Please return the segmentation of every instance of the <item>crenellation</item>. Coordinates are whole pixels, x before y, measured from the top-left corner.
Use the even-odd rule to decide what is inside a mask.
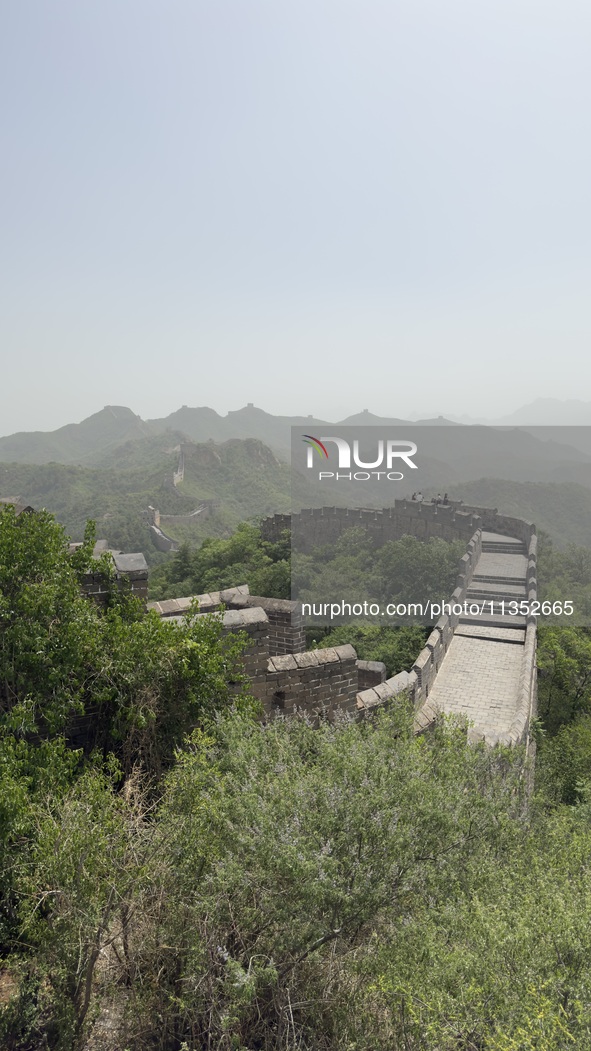
[[[456,584],[449,600],[451,609],[439,618],[411,669],[387,679],[383,663],[358,661],[354,648],[348,645],[306,652],[301,612],[298,603],[249,594],[246,586],[198,597],[202,616],[224,605],[223,631],[245,631],[249,639],[242,662],[254,695],[261,701],[266,718],[304,713],[313,720],[343,716],[363,720],[386,705],[407,698],[415,707],[415,732],[425,732],[435,721],[441,708],[439,682],[458,655],[471,652],[475,668],[482,657],[485,678],[482,684],[460,669],[460,695],[455,697],[459,710],[475,711],[478,725],[469,730],[469,740],[485,739],[490,744],[527,742],[530,722],[536,710],[535,618],[523,618],[524,645],[516,646],[519,625],[504,626],[494,614],[483,625],[458,611],[472,595],[495,597],[495,581],[512,583],[516,565],[524,564],[523,596],[532,602],[537,595],[537,540],[533,523],[497,514],[496,509],[396,501],[393,507],[378,510],[329,507],[305,509],[295,515],[276,515],[262,523],[262,536],[275,540],[283,530],[292,527],[302,550],[334,543],[345,529],[361,522],[379,545],[408,534],[425,538],[436,535],[448,540],[464,539],[467,548],[459,563]],[[498,690],[516,690],[512,719],[502,725],[495,711],[482,710],[494,667],[498,669]],[[150,604],[161,616],[176,616],[190,605],[190,598]]]

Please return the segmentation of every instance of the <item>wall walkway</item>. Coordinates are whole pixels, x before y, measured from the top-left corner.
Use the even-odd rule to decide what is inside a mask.
[[[535,624],[524,617],[507,615],[510,603],[529,598],[528,578],[529,554],[522,540],[486,531],[482,533],[482,553],[476,565],[466,598],[491,611],[487,617],[461,617],[428,697],[430,710],[466,717],[472,725],[470,736],[474,739],[482,738],[491,745],[498,743],[515,744],[524,740],[532,716],[535,712],[535,692],[531,687],[534,676],[530,664],[535,661]]]
[[[293,526],[312,525],[318,543],[327,542],[360,520],[384,542],[407,533],[466,538],[466,551],[461,560],[449,612],[440,617],[412,668],[386,680],[382,664],[358,661],[351,646],[304,652],[305,639],[299,606],[294,602],[249,595],[247,586],[198,597],[202,616],[224,605],[223,630],[245,632],[250,639],[244,657],[245,670],[268,715],[302,710],[314,718],[333,717],[339,712],[364,719],[405,692],[414,702],[416,732],[427,730],[441,713],[466,717],[471,740],[483,739],[489,744],[528,744],[530,721],[536,710],[536,618],[509,615],[510,602],[534,601],[537,595],[536,536],[533,524],[498,514],[496,509],[423,506],[397,501],[396,508],[375,512],[352,512],[331,508],[300,513]],[[148,604],[162,617],[181,617],[192,601],[188,598]],[[283,514],[263,523],[266,535],[274,535],[291,524]],[[483,608],[483,615],[473,616],[456,610],[466,602]]]

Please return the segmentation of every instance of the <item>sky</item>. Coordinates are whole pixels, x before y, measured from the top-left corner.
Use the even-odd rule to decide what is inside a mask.
[[[52,428],[84,418],[107,404],[127,405],[144,418],[162,417],[183,405],[208,405],[223,414],[251,402],[270,412],[338,419],[365,408],[384,416],[445,413],[495,418],[539,397],[591,398],[591,131],[591,6],[582,0],[201,0],[0,0],[0,103],[2,126],[0,273],[0,433]]]

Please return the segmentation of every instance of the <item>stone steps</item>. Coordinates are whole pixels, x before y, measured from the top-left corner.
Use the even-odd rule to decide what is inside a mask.
[[[507,614],[494,613],[490,614],[485,612],[482,616],[472,617],[468,614],[459,616],[459,624],[464,625],[477,625],[485,627],[498,627],[522,629],[525,630],[526,624],[526,618],[521,616],[511,616]]]
[[[472,583],[484,583],[510,585],[524,587],[526,580],[525,576],[499,576],[474,574],[472,578]]]
[[[476,596],[489,596],[522,598],[527,591],[524,581],[519,584],[509,585],[503,582],[495,583],[490,582],[488,585],[478,582],[476,586],[470,586],[467,593]]]
[[[520,543],[516,545],[497,542],[483,541],[482,546],[483,552],[488,552],[514,554],[520,554],[524,555],[526,553],[524,545]]]
[[[487,604],[491,602],[495,604],[502,602],[506,604],[513,602],[527,601],[527,592],[523,589],[518,593],[513,592],[485,591],[477,591],[468,590],[466,597],[466,601],[480,604],[485,603]]]
[[[430,708],[466,718],[473,725],[469,732],[473,739],[484,739],[491,745],[518,732],[514,728],[522,700],[525,662],[529,659],[527,621],[525,616],[501,613],[501,604],[519,603],[528,599],[528,561],[526,548],[520,539],[489,532],[482,532],[482,552],[466,594],[466,603],[483,609],[482,615],[460,614],[454,634],[429,694]]]

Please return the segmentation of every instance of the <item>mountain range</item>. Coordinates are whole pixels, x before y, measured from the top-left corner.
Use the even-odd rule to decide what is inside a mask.
[[[50,432],[20,432],[0,438],[0,461],[31,464],[56,463],[103,467],[113,467],[121,458],[144,459],[139,446],[129,445],[160,436],[172,447],[183,441],[203,442],[212,440],[219,443],[232,439],[256,438],[266,444],[281,459],[289,461],[291,426],[316,432],[337,426],[395,426],[410,423],[423,426],[465,424],[524,428],[539,438],[573,446],[591,457],[591,402],[539,399],[498,420],[446,417],[442,415],[416,420],[376,416],[366,410],[339,421],[330,421],[312,416],[275,416],[250,404],[223,417],[210,407],[183,407],[166,417],[146,421],[125,406],[107,406],[79,423],[70,424]]]
[[[442,416],[415,421],[378,417],[366,410],[336,423],[309,416],[274,416],[250,404],[223,417],[208,407],[181,409],[162,419],[143,420],[126,406],[108,406],[81,422],[50,432],[24,432],[0,438],[0,498],[17,499],[53,511],[74,539],[80,539],[87,518],[96,519],[99,533],[115,548],[143,550],[155,558],[145,510],[151,505],[165,515],[184,516],[204,502],[212,506],[207,516],[198,516],[188,524],[166,523],[173,538],[198,542],[206,535],[227,535],[241,519],[290,509],[290,449],[292,425],[303,435],[347,434],[346,427],[404,427],[403,437],[421,444],[420,484],[426,495],[446,490],[467,502],[489,503],[540,521],[558,542],[591,543],[591,426],[564,425],[564,410],[581,420],[587,411],[591,422],[591,404],[579,402],[577,412],[561,403],[535,403],[520,410],[520,418],[533,421],[529,426],[512,424],[459,426]],[[310,484],[312,473],[291,471],[291,506],[339,505],[380,507],[413,490],[413,473],[408,471],[403,484],[388,491],[373,479],[364,484],[329,482],[321,489]],[[554,412],[555,426],[540,425],[545,405],[546,419]],[[172,481],[182,458],[185,476]],[[364,461],[375,455],[375,447],[362,450]]]

